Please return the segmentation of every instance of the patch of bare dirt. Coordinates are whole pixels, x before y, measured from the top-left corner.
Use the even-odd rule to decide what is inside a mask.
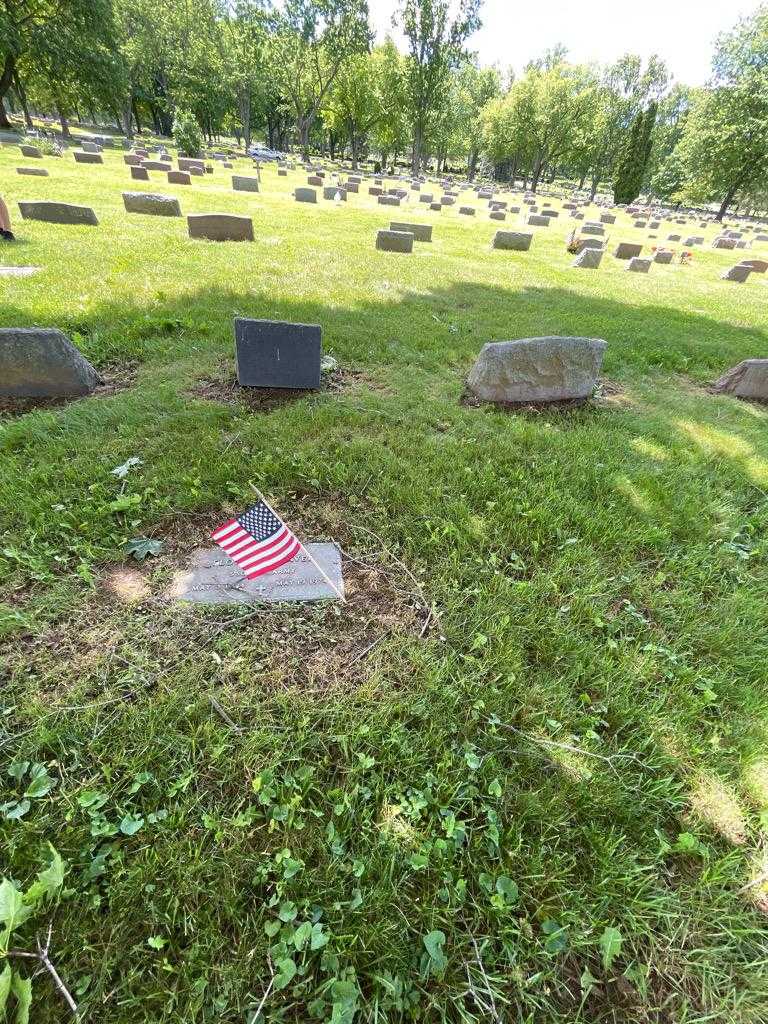
[[[138,363],[112,364],[98,371],[104,382],[96,387],[91,394],[82,396],[38,398],[17,398],[0,396],[0,419],[20,417],[38,409],[56,409],[87,398],[108,398],[132,386],[135,382],[138,370]]]
[[[199,380],[187,393],[196,398],[231,405],[244,405],[251,411],[257,413],[268,413],[312,395],[341,392],[356,386],[375,386],[373,379],[361,370],[340,367],[332,371],[322,374],[319,389],[258,388],[241,386],[234,375],[210,377]]]

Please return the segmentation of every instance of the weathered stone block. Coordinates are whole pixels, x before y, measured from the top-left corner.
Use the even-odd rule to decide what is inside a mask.
[[[605,228],[601,225],[587,223],[582,226],[581,230],[581,234],[603,237],[605,236]]]
[[[379,195],[377,198],[378,205],[401,206],[401,200],[399,196],[391,195]]]
[[[140,166],[142,162],[142,158],[136,154],[128,153],[123,156],[124,163],[128,166]]]
[[[16,167],[17,174],[31,176],[49,176],[49,171],[43,167]]]
[[[259,193],[259,182],[258,178],[254,176],[232,175],[232,188],[236,191],[252,192]]]
[[[61,331],[54,329],[32,328],[1,328],[0,333],[0,395],[16,397],[63,397],[88,395],[102,380],[98,373]]]
[[[652,261],[650,258],[632,257],[629,261],[627,268],[627,271],[635,273],[643,273],[647,274],[650,270]]]
[[[465,206],[461,206],[458,211],[460,215],[471,216],[476,216],[476,211],[474,207]]]
[[[254,237],[252,220],[248,217],[224,213],[210,213],[206,214],[192,214],[187,216],[189,238],[206,239],[216,241],[253,241]]]
[[[414,234],[410,232],[393,230],[382,230],[377,231],[376,242],[376,248],[383,251],[405,253],[410,253],[413,251],[414,239]]]
[[[749,267],[753,273],[766,273],[768,270],[768,261],[758,259],[742,260],[740,266]]]
[[[602,224],[611,225],[615,224],[616,220],[616,216],[612,214],[604,213],[600,215],[600,221]]]
[[[131,178],[134,180],[149,180],[149,173],[144,166],[131,166],[130,169]]]
[[[432,242],[432,225],[401,222],[390,222],[390,231],[412,233],[416,242]]]
[[[667,264],[671,264],[673,259],[673,255],[672,251],[660,249],[658,249],[654,255],[654,262],[665,265]]]
[[[170,162],[153,160],[145,160],[142,165],[146,170],[160,171],[167,172],[173,169]]]
[[[507,231],[497,231],[494,237],[492,245],[494,249],[517,251],[529,251],[533,237],[531,233]]]
[[[21,154],[28,158],[42,159],[43,154],[37,147],[30,145],[24,144],[20,146]]]
[[[713,390],[719,393],[729,393],[741,398],[768,401],[768,359],[755,358],[743,361],[731,369],[714,384]]]
[[[643,245],[635,243],[620,242],[614,251],[615,258],[623,260],[630,260],[635,257],[639,256],[642,251]]]
[[[325,200],[336,201],[338,196],[339,201],[347,202],[347,192],[344,187],[331,185],[323,187],[323,197]]]
[[[717,236],[713,241],[713,248],[720,249],[732,250],[736,248],[736,240],[734,239],[723,236]]]
[[[169,184],[187,185],[191,185],[191,177],[189,173],[181,170],[172,170],[167,173],[167,179]]]
[[[603,248],[592,248],[588,247],[582,249],[575,258],[572,264],[573,267],[585,269],[599,269],[604,252]]]
[[[70,225],[98,225],[98,220],[92,208],[83,206],[53,201],[19,201],[19,209],[23,219]]]
[[[181,216],[180,202],[175,197],[159,194],[135,192],[123,192],[123,199],[126,212],[162,216]]]
[[[317,203],[317,193],[315,189],[306,187],[297,187],[294,193],[295,201],[305,203]]]
[[[721,276],[723,280],[743,283],[747,280],[752,272],[752,268],[742,265],[736,265],[723,272]]]
[[[475,395],[484,401],[520,403],[586,399],[593,393],[602,363],[606,342],[600,339],[577,337],[559,337],[555,336],[489,343],[484,346],[469,375],[468,386]]]
[[[549,226],[550,222],[549,218],[540,214],[530,213],[526,220],[526,224],[533,226]]]
[[[82,164],[103,164],[103,158],[99,152],[92,152],[74,151],[73,154],[75,162]]]

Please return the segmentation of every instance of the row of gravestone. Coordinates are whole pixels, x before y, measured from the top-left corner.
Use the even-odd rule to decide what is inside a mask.
[[[468,390],[481,402],[509,404],[545,403],[588,399],[596,390],[607,344],[603,339],[572,337],[545,337],[488,343],[483,347],[467,378]],[[79,397],[92,393],[102,382],[100,375],[61,331],[54,329],[27,328],[0,328],[0,396],[19,398]],[[320,326],[241,318],[235,319],[235,359],[238,382],[244,387],[315,389],[320,386],[322,348]],[[747,359],[730,370],[719,379],[712,390],[744,398],[768,401],[768,359]]]

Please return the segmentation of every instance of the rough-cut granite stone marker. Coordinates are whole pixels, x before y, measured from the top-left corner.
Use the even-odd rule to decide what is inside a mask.
[[[721,377],[713,386],[713,390],[719,393],[729,393],[741,398],[758,399],[768,402],[768,359],[748,359],[738,364]]]
[[[672,264],[673,252],[669,250],[658,249],[654,255],[654,262],[661,264]]]
[[[0,333],[0,395],[15,397],[71,397],[89,394],[102,380],[98,373],[61,331],[54,329],[32,328],[1,328]]]
[[[191,177],[189,173],[181,170],[172,170],[167,173],[167,179],[169,184],[187,185],[191,185]]]
[[[378,204],[382,205],[397,206],[401,206],[401,200],[399,196],[391,195],[378,195],[377,200]]]
[[[529,251],[533,237],[531,233],[504,231],[497,231],[494,237],[492,245],[494,249],[517,251]]]
[[[470,390],[483,401],[517,403],[586,399],[593,393],[601,367],[606,342],[595,338],[551,336],[489,343],[484,346],[467,379]]]
[[[245,579],[241,571],[219,547],[198,550],[193,556],[189,572],[175,573],[168,596],[173,599],[205,603],[271,603],[283,601],[298,602],[339,599],[312,561],[303,551],[287,564],[254,580]],[[344,592],[340,551],[335,544],[329,543],[306,544],[307,548],[343,596]]]
[[[145,160],[142,165],[148,170],[153,170],[167,172],[173,169],[170,162],[154,160]]]
[[[23,156],[29,158],[42,159],[42,152],[36,147],[24,144],[20,146],[20,150]]]
[[[232,175],[232,187],[234,191],[255,192],[259,192],[259,182],[258,178],[254,176]]]
[[[319,325],[313,325],[244,318],[236,318],[234,322],[235,338],[235,357],[238,382],[243,386],[302,389],[317,389],[320,384],[321,352],[321,329]]]
[[[412,233],[416,242],[432,242],[432,225],[415,223],[397,222],[394,221],[390,223],[390,231]]]
[[[27,167],[21,166],[16,168],[18,174],[32,176],[49,176],[49,171],[43,167]]]
[[[526,220],[526,224],[533,226],[549,226],[551,219],[543,215],[531,213]]]
[[[72,225],[98,225],[98,220],[93,210],[88,207],[53,201],[19,201],[19,208],[23,219],[36,220],[59,224]]]
[[[158,194],[135,192],[123,192],[123,199],[126,212],[162,216],[181,216],[181,211],[178,199],[172,196]]]
[[[252,220],[247,217],[224,213],[211,213],[207,214],[192,214],[187,216],[189,238],[206,239],[216,241],[254,241],[254,236]]]
[[[144,166],[131,166],[130,169],[131,178],[134,180],[149,180],[149,173]]]
[[[315,189],[306,187],[297,187],[295,190],[295,201],[305,203],[317,203],[317,193]]]
[[[406,231],[386,230],[378,230],[376,238],[376,248],[383,251],[405,253],[413,252],[414,234]]]

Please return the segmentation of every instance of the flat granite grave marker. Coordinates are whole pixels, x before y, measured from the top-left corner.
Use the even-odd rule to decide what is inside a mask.
[[[504,231],[497,231],[494,237],[492,245],[494,249],[517,251],[529,251],[533,237],[531,233]]]
[[[145,167],[141,166],[131,166],[130,169],[131,178],[134,180],[149,180],[149,173]]]
[[[173,599],[204,603],[220,603],[225,604],[246,603],[303,602],[325,600],[338,600],[338,595],[330,586],[305,552],[301,551],[294,559],[270,573],[265,574],[252,581],[244,577],[240,568],[217,547],[198,550],[192,557],[189,571],[175,574],[168,596]],[[306,544],[307,549],[343,596],[344,590],[340,550],[334,543]]]
[[[296,202],[309,203],[317,203],[317,193],[315,189],[306,187],[297,187],[294,194]]]
[[[428,225],[415,223],[399,222],[394,221],[390,223],[390,231],[397,232],[404,232],[413,234],[415,242],[432,242],[432,225]]]
[[[232,187],[234,191],[254,192],[259,193],[259,182],[258,178],[254,176],[232,175]]]
[[[27,167],[21,166],[16,168],[17,173],[21,175],[36,176],[49,176],[49,171],[43,167]]]
[[[376,241],[376,249],[389,252],[409,253],[413,252],[414,234],[409,231],[387,230],[382,229],[377,232]]]
[[[181,170],[172,170],[167,173],[167,179],[169,184],[190,185],[191,183],[191,177],[189,173]]]
[[[75,162],[82,164],[103,164],[103,158],[99,152],[74,151],[73,154]]]
[[[321,360],[321,327],[316,325],[244,318],[236,318],[234,322],[236,371],[239,385],[249,387],[284,388],[305,390],[319,388]]]

